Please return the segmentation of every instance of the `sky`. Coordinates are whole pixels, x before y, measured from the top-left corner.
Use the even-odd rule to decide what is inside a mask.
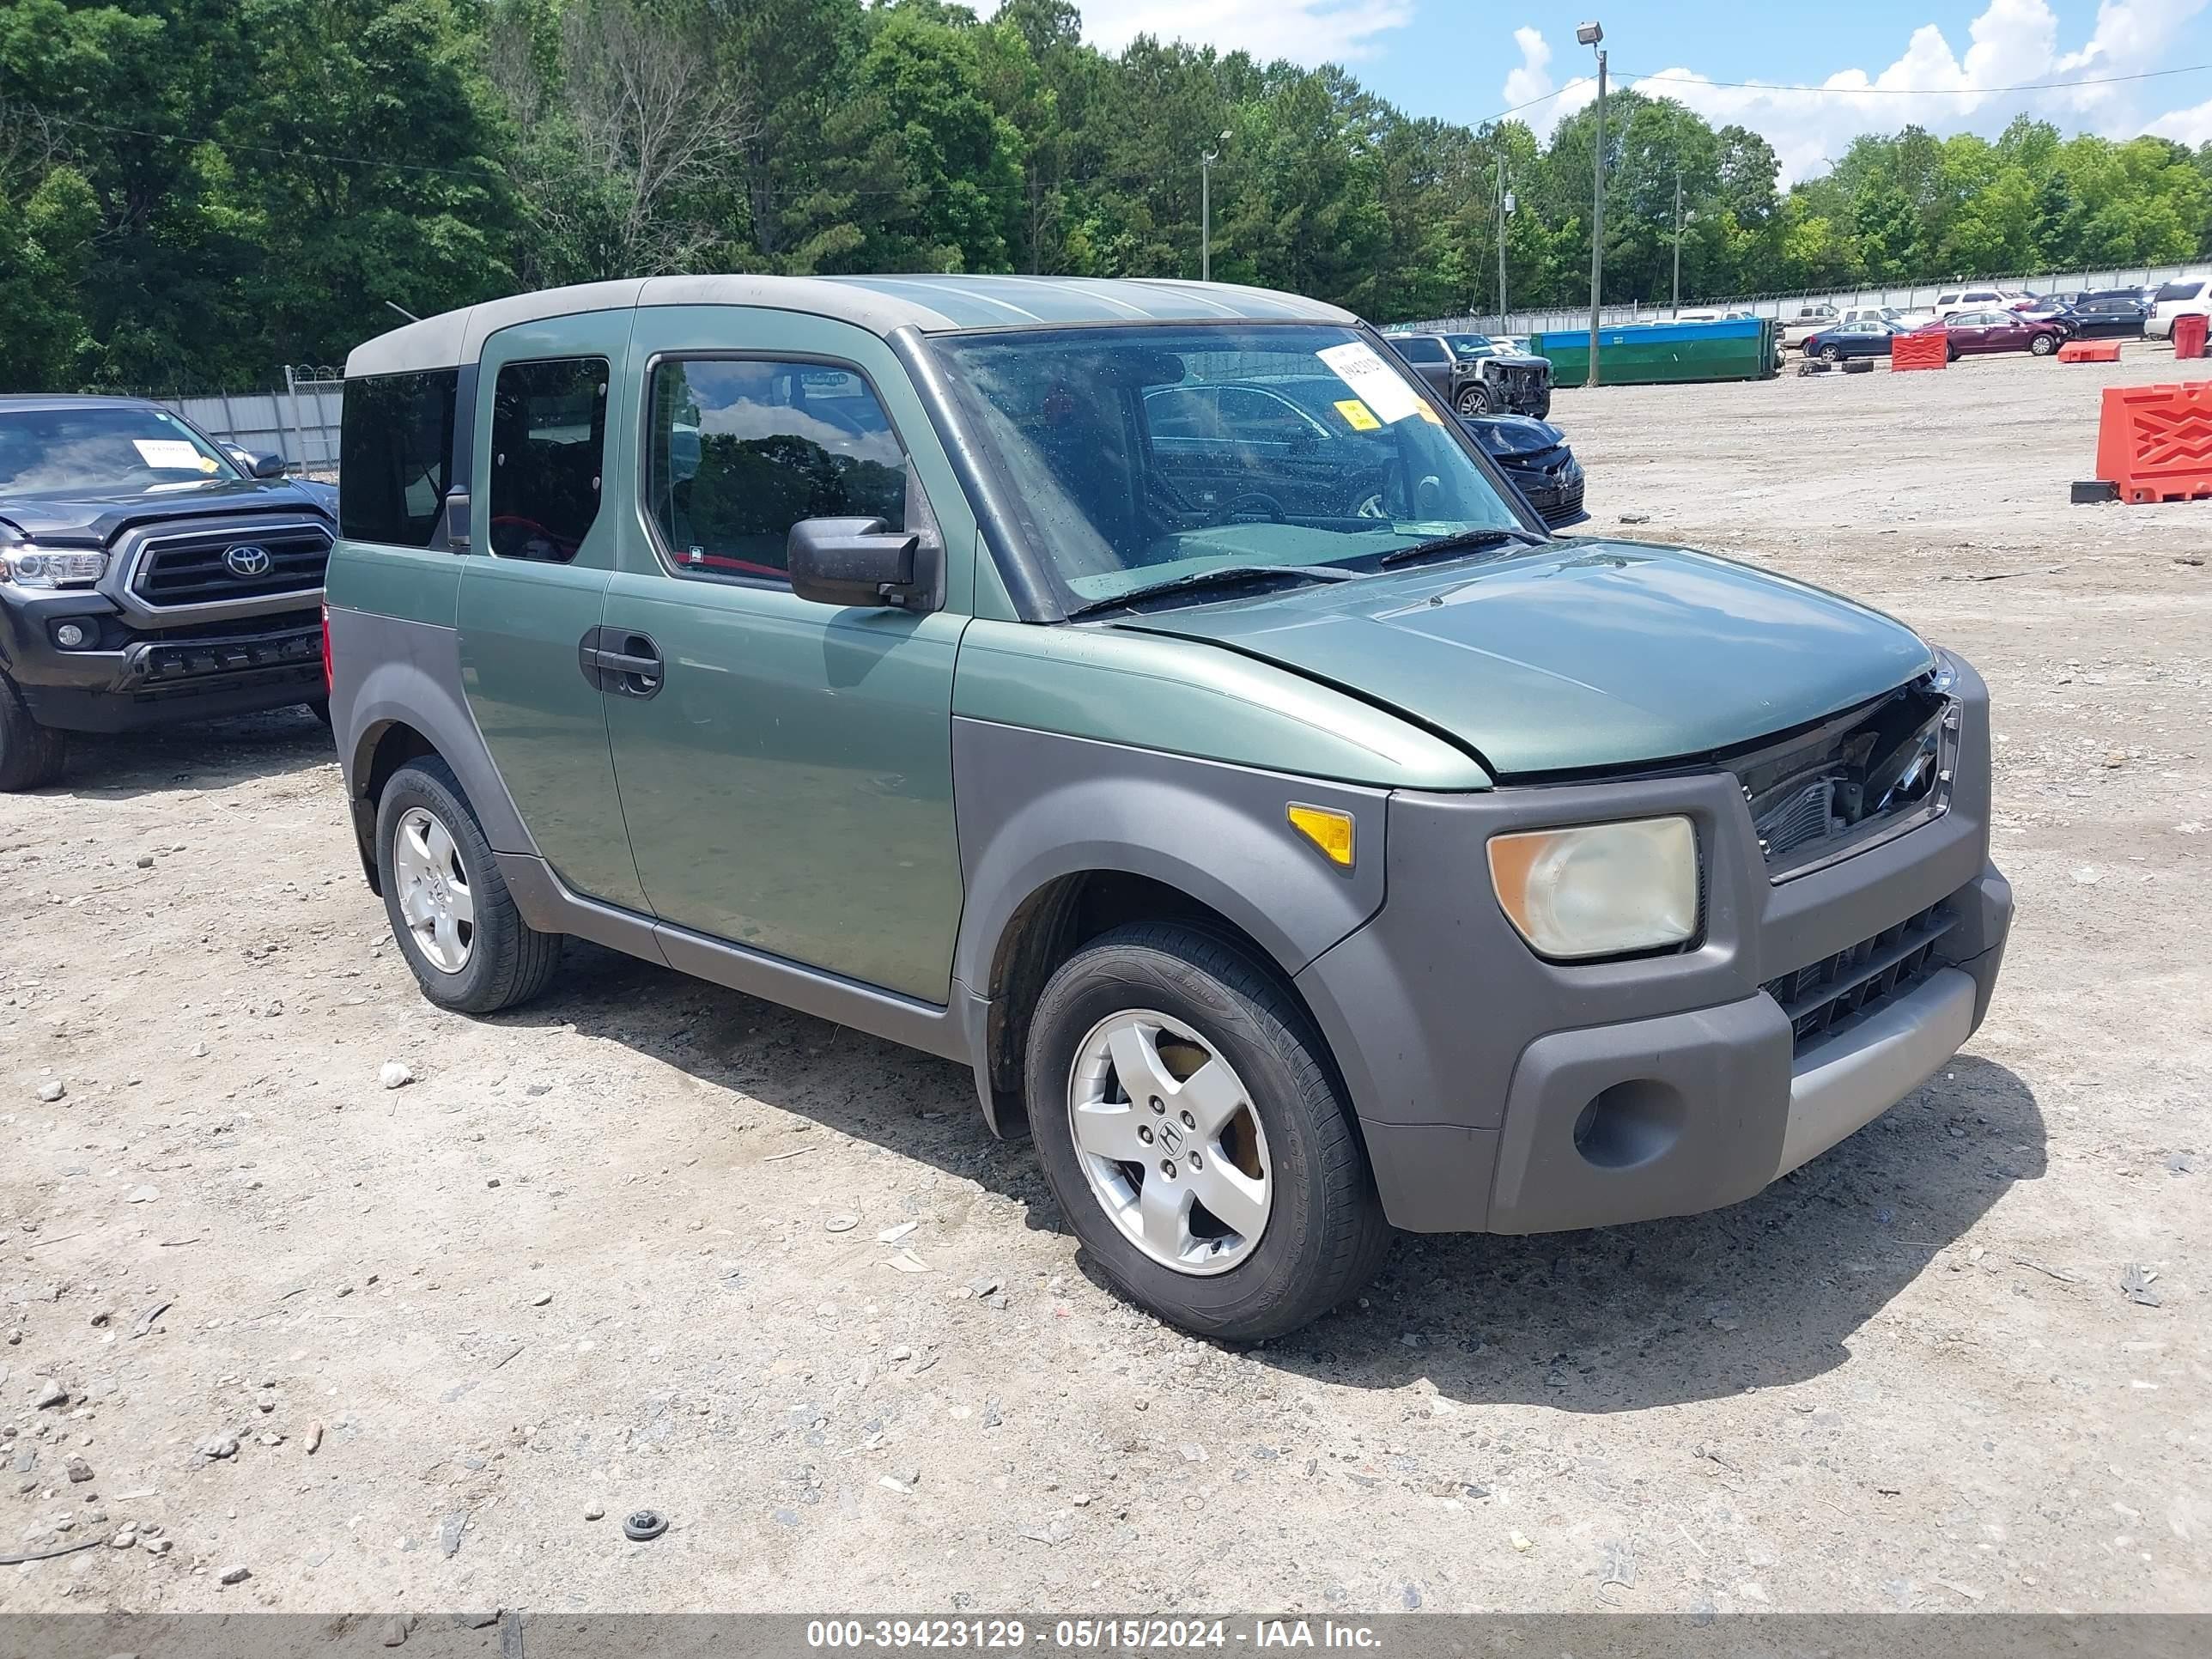
[[[1479,125],[1513,106],[1542,100],[1516,114],[1541,134],[1594,97],[1592,52],[1575,42],[1576,24],[1594,15],[1604,24],[1611,82],[1679,99],[1717,125],[1735,121],[1763,133],[1776,148],[1785,184],[1821,173],[1860,132],[1890,132],[1911,121],[1936,131],[1996,133],[2023,110],[2072,131],[2126,137],[2149,131],[2193,145],[2212,139],[2212,69],[2124,82],[2109,78],[2212,64],[2212,0],[1856,0],[1853,3],[1752,9],[1723,0],[1585,0],[1585,9],[1455,0],[1078,0],[1091,41],[1113,51],[1139,33],[1312,64],[1336,62],[1407,112]],[[2033,82],[2103,81],[2107,83],[2032,92],[1993,91]]]

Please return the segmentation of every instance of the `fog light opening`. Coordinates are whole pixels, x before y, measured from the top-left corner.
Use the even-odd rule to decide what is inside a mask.
[[[1601,1169],[1627,1169],[1648,1163],[1664,1154],[1679,1138],[1686,1116],[1686,1102],[1673,1087],[1653,1079],[1636,1079],[1613,1085],[1592,1098],[1579,1113],[1572,1133],[1576,1150],[1589,1163]]]
[[[57,644],[63,648],[71,650],[81,649],[92,643],[94,636],[90,628],[84,624],[75,622],[63,622],[57,624],[53,631]]]

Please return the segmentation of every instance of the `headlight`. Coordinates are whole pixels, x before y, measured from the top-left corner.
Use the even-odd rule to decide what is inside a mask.
[[[97,581],[104,572],[107,556],[102,551],[51,551],[27,546],[0,551],[0,577],[23,587],[47,589],[90,585]]]
[[[1491,872],[1498,901],[1522,935],[1543,957],[1562,959],[1583,959],[1660,948],[1691,939],[1697,929],[1699,886],[1695,834],[1688,817],[1667,817],[1500,836],[1487,842]]]

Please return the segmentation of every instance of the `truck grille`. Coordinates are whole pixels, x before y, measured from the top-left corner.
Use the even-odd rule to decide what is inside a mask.
[[[1768,982],[1763,987],[1791,1020],[1794,1042],[1798,1047],[1920,982],[1932,971],[1934,946],[1955,924],[1957,918],[1944,904],[1936,905],[1834,954]]]
[[[323,586],[331,546],[330,536],[318,526],[301,525],[278,527],[210,531],[152,541],[132,575],[132,592],[151,608],[176,608],[316,591]],[[234,549],[258,549],[265,558],[231,559]]]

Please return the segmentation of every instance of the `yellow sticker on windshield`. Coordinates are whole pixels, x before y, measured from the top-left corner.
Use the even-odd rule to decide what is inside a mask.
[[[1358,431],[1379,430],[1382,423],[1361,399],[1353,398],[1337,401],[1333,405],[1352,428]]]
[[[1424,420],[1433,425],[1442,426],[1443,422],[1433,407],[1425,399],[1416,398],[1416,412]]]

